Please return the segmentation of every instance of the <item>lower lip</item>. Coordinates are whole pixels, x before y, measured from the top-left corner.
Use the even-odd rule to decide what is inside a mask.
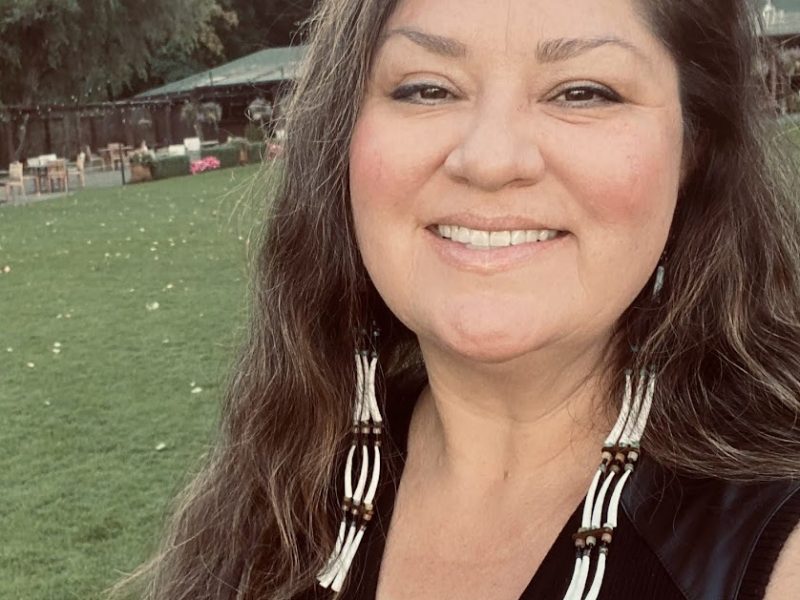
[[[555,238],[551,240],[510,246],[484,249],[477,249],[469,248],[464,244],[443,238],[433,231],[426,229],[425,234],[436,252],[445,262],[457,268],[482,273],[491,273],[505,271],[527,263],[536,258],[562,245],[569,234],[562,232]]]

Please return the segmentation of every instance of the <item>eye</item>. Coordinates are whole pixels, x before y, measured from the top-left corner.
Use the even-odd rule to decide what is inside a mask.
[[[449,99],[454,96],[450,91],[436,84],[424,83],[413,83],[398,87],[391,94],[392,99],[414,103],[425,104],[432,104],[441,102]]]
[[[553,99],[562,104],[576,107],[593,106],[605,104],[614,104],[619,103],[623,100],[616,92],[604,86],[590,85],[584,84],[566,88],[559,92]]]

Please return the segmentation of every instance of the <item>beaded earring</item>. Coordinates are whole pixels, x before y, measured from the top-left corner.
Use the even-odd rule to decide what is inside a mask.
[[[651,409],[655,388],[656,376],[653,369],[640,370],[634,393],[633,386],[633,374],[630,369],[625,371],[625,385],[622,406],[617,420],[602,448],[600,464],[591,483],[584,502],[581,525],[577,533],[573,535],[576,553],[572,578],[563,600],[597,600],[604,580],[608,552],[618,521],[619,506],[623,491],[634,470],[641,453],[640,447]],[[655,301],[658,297],[664,285],[665,267],[662,259],[655,272],[652,296]],[[597,558],[591,585],[584,597],[595,548],[597,548]]]
[[[344,497],[342,505],[343,513],[334,550],[325,567],[317,576],[320,586],[340,592],[368,525],[374,514],[374,501],[380,477],[381,461],[381,441],[383,425],[375,391],[377,360],[376,345],[378,333],[376,328],[373,332],[373,350],[369,351],[363,349],[355,353],[356,373],[356,391],[353,410],[353,437],[346,461],[344,480]],[[353,480],[354,462],[358,455],[358,480]]]

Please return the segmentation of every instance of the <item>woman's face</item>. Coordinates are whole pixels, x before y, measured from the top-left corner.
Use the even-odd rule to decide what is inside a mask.
[[[679,187],[683,137],[677,66],[629,0],[402,0],[384,30],[350,148],[350,182],[357,239],[369,274],[390,309],[426,344],[481,362],[501,362],[558,344],[598,344],[607,340],[615,322],[649,280],[665,245]]]

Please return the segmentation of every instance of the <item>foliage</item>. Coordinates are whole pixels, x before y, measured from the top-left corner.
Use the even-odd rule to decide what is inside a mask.
[[[260,124],[271,119],[273,115],[273,107],[271,103],[262,97],[258,97],[251,101],[246,110],[246,114],[249,119]]]
[[[238,145],[228,143],[201,148],[201,157],[215,157],[220,161],[222,169],[236,166],[239,164],[239,151],[240,149]]]
[[[156,156],[152,165],[153,179],[163,179],[187,175],[190,173],[190,160],[188,156],[184,155],[178,156]]]
[[[240,149],[246,149],[248,145],[248,141],[244,138],[236,136],[229,136],[226,143],[234,146]]]
[[[3,357],[0,412],[3,416],[0,456],[3,538],[0,565],[0,599],[102,600],[102,590],[144,561],[154,549],[169,502],[209,444],[226,374],[246,313],[246,273],[248,238],[263,203],[241,189],[253,185],[256,169],[252,167],[125,187],[83,190],[74,195],[18,207],[0,208],[0,305],[9,317],[0,328],[0,351]]]
[[[181,108],[180,115],[181,120],[189,126],[193,127],[198,138],[203,139],[203,124],[210,124],[216,129],[219,121],[222,116],[222,108],[217,102],[208,102],[200,103],[193,101],[186,101]]]
[[[302,23],[309,15],[316,0],[219,0],[221,8],[214,12],[201,36],[202,43],[197,44],[194,48],[178,47],[170,43],[164,46],[155,56],[146,78],[136,81],[134,91],[138,92],[180,79],[268,47],[289,45],[294,41]]]
[[[248,144],[248,159],[250,163],[260,163],[264,160],[267,148],[267,145],[265,141],[261,141],[257,142],[253,142]]]
[[[248,54],[267,47],[291,45],[298,42],[296,36],[302,24],[309,16],[317,0],[227,0],[226,6],[238,15],[239,27],[234,31],[221,32],[220,37],[226,50],[226,55],[230,59]]]
[[[155,161],[155,155],[153,151],[147,150],[138,150],[129,155],[129,160],[131,164],[139,164],[147,166],[152,167]]]
[[[254,122],[251,121],[246,124],[245,130],[245,138],[250,142],[261,142],[265,140],[266,134],[262,126]]]
[[[188,51],[210,41],[208,30],[210,21],[221,11],[219,0],[149,0],[145,3],[135,0],[29,0],[13,1],[5,0],[0,7],[0,103],[29,105],[52,102],[80,102],[106,100],[124,93],[127,85],[135,76],[145,76],[157,49],[168,44]]]

